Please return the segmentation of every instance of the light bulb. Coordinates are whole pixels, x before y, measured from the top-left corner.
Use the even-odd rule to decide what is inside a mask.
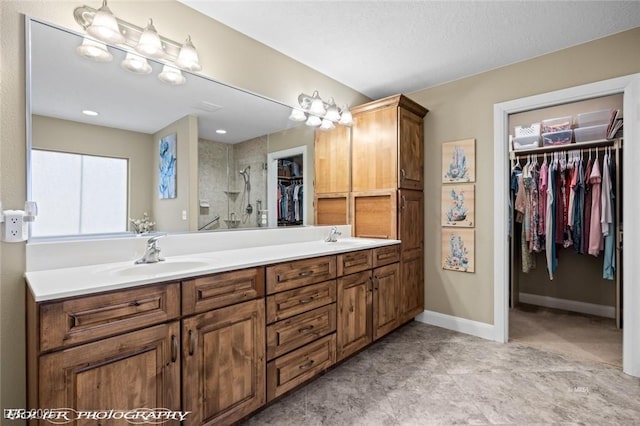
[[[192,42],[190,36],[188,36],[185,42],[182,46],[179,53],[175,63],[179,67],[184,70],[193,72],[194,71],[200,71],[202,68],[200,64],[197,52]]]
[[[313,95],[311,105],[309,109],[309,112],[316,115],[320,116],[324,116],[326,113],[326,111],[324,107],[324,104],[317,91],[315,91]]]
[[[332,98],[330,101],[330,105],[326,112],[325,119],[335,122],[337,122],[340,118],[340,114],[338,108]]]
[[[153,24],[152,19],[149,19],[148,24],[144,31],[141,35],[137,45],[135,46],[136,51],[148,57],[155,58],[163,58],[165,54],[160,38]]]
[[[125,37],[120,31],[120,29],[115,17],[107,5],[106,0],[103,0],[102,6],[95,14],[91,24],[86,29],[87,32],[94,37],[104,42],[108,43],[121,44],[125,42]]]
[[[292,111],[289,117],[290,120],[295,121],[305,121],[307,118],[306,114],[301,110],[292,107]]]
[[[176,68],[166,65],[164,65],[162,70],[158,77],[161,81],[173,85],[180,85],[185,83],[186,79],[180,70]]]
[[[330,130],[335,128],[335,126],[333,122],[327,119],[322,119],[321,126],[320,124],[320,129],[325,130]]]
[[[121,66],[125,69],[136,74],[141,74],[145,75],[151,73],[152,69],[145,57],[144,58],[135,54],[128,52],[124,60],[122,61]]]
[[[88,38],[83,38],[82,44],[76,48],[77,53],[86,58],[93,60],[97,62],[107,62],[112,61],[113,57],[104,43],[99,42]]]
[[[339,120],[338,123],[342,125],[348,126],[352,125],[353,121],[352,113],[350,111],[346,106],[343,110]]]
[[[322,121],[322,119],[321,118],[314,115],[309,115],[309,116],[306,122],[304,123],[308,126],[313,127],[317,127],[321,125]]]

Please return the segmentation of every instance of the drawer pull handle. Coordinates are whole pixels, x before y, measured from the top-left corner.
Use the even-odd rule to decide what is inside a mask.
[[[377,256],[380,260],[389,258],[397,256],[395,252],[391,252],[389,253],[380,254]]]
[[[310,326],[303,327],[298,330],[299,333],[303,333],[311,330],[315,328],[314,327],[313,325],[308,325]]]
[[[309,276],[313,274],[313,271],[302,271],[301,273],[300,271],[298,275],[301,277],[308,276]]]
[[[404,194],[401,198],[402,200],[401,209],[406,209],[406,204],[407,200],[405,195]]]
[[[192,330],[189,330],[189,355],[193,355],[195,351],[195,332],[194,334]]]
[[[300,304],[304,304],[311,303],[313,300],[314,302],[314,297],[310,297],[305,299],[300,299],[299,302]]]
[[[379,278],[376,274],[373,278],[374,288],[374,290],[378,290],[379,286]]]
[[[171,362],[175,363],[177,361],[178,353],[178,341],[176,336],[174,335],[173,334],[171,338],[172,340],[172,349]]]
[[[401,177],[401,181],[404,181],[406,178],[406,172],[404,168],[403,167],[400,171]]]
[[[308,369],[311,368],[314,363],[314,360],[309,360],[308,362],[304,364],[299,366],[299,369],[302,370]]]

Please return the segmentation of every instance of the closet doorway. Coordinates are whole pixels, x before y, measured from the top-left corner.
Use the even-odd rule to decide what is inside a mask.
[[[621,245],[618,235],[622,227],[621,207],[624,195],[620,186],[623,145],[622,138],[606,138],[607,123],[613,112],[623,109],[622,93],[533,110],[509,115],[509,133],[515,134],[515,127],[530,131],[533,123],[542,123],[543,131],[552,130],[567,140],[575,139],[575,143],[540,146],[518,143],[532,141],[531,136],[516,140],[510,150],[510,249],[509,340],[586,361],[602,362],[622,369],[622,343],[621,316],[622,284],[618,261]],[[609,234],[605,248],[601,220],[603,216],[612,222],[604,226]],[[607,209],[601,209],[602,201],[607,200]],[[554,204],[547,209],[550,194]],[[542,139],[551,140],[549,134]],[[549,185],[551,172],[553,183]]]
[[[308,224],[307,199],[308,195],[305,191],[306,177],[308,173],[307,160],[307,146],[301,146],[268,154],[268,223],[270,227],[300,226]]]
[[[494,105],[494,199],[494,339],[506,343],[509,339],[509,311],[511,272],[510,264],[511,254],[509,243],[509,180],[510,176],[508,142],[510,115],[590,99],[619,94],[623,95],[623,107],[625,116],[623,140],[627,141],[621,161],[622,176],[620,181],[623,187],[633,188],[632,183],[640,181],[640,168],[631,166],[640,162],[640,144],[628,142],[638,142],[640,135],[640,74],[627,76],[502,103]],[[640,225],[636,221],[628,220],[624,228],[624,249],[619,253],[624,267],[621,278],[623,296],[621,314],[623,329],[622,369],[625,373],[640,377],[640,337],[637,332],[640,326],[640,284],[637,279],[640,274],[640,264],[632,262],[640,252]],[[622,200],[621,217],[633,218],[633,212],[640,208],[640,197],[628,191],[627,197]]]

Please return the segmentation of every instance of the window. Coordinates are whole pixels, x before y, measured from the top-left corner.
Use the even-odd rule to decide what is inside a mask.
[[[32,199],[38,203],[39,216],[32,224],[32,237],[38,237],[125,232],[127,228],[128,218],[127,213],[128,159],[113,158],[39,150],[34,149],[31,153],[32,173]]]

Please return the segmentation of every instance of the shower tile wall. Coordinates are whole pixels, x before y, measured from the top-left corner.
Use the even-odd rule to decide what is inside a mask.
[[[267,149],[268,137],[266,135],[233,145],[233,161],[234,167],[231,175],[232,183],[235,178],[236,188],[240,193],[232,205],[231,210],[236,212],[236,218],[242,219],[239,227],[244,228],[253,227],[257,227],[257,200],[261,200],[263,210],[267,208],[267,171],[265,167],[267,159]],[[247,203],[246,197],[243,204],[242,202],[244,186],[244,181],[239,171],[250,165],[250,178],[251,188],[249,201],[253,207],[253,213],[247,217],[245,210]]]
[[[198,144],[198,185],[199,199],[207,201],[210,205],[209,209],[199,208],[198,228],[201,228],[213,219],[216,215],[220,215],[220,220],[206,229],[216,229],[225,228],[224,219],[228,218],[229,213],[228,208],[227,197],[224,191],[227,190],[227,184],[228,148],[227,144],[203,139],[199,139]]]

